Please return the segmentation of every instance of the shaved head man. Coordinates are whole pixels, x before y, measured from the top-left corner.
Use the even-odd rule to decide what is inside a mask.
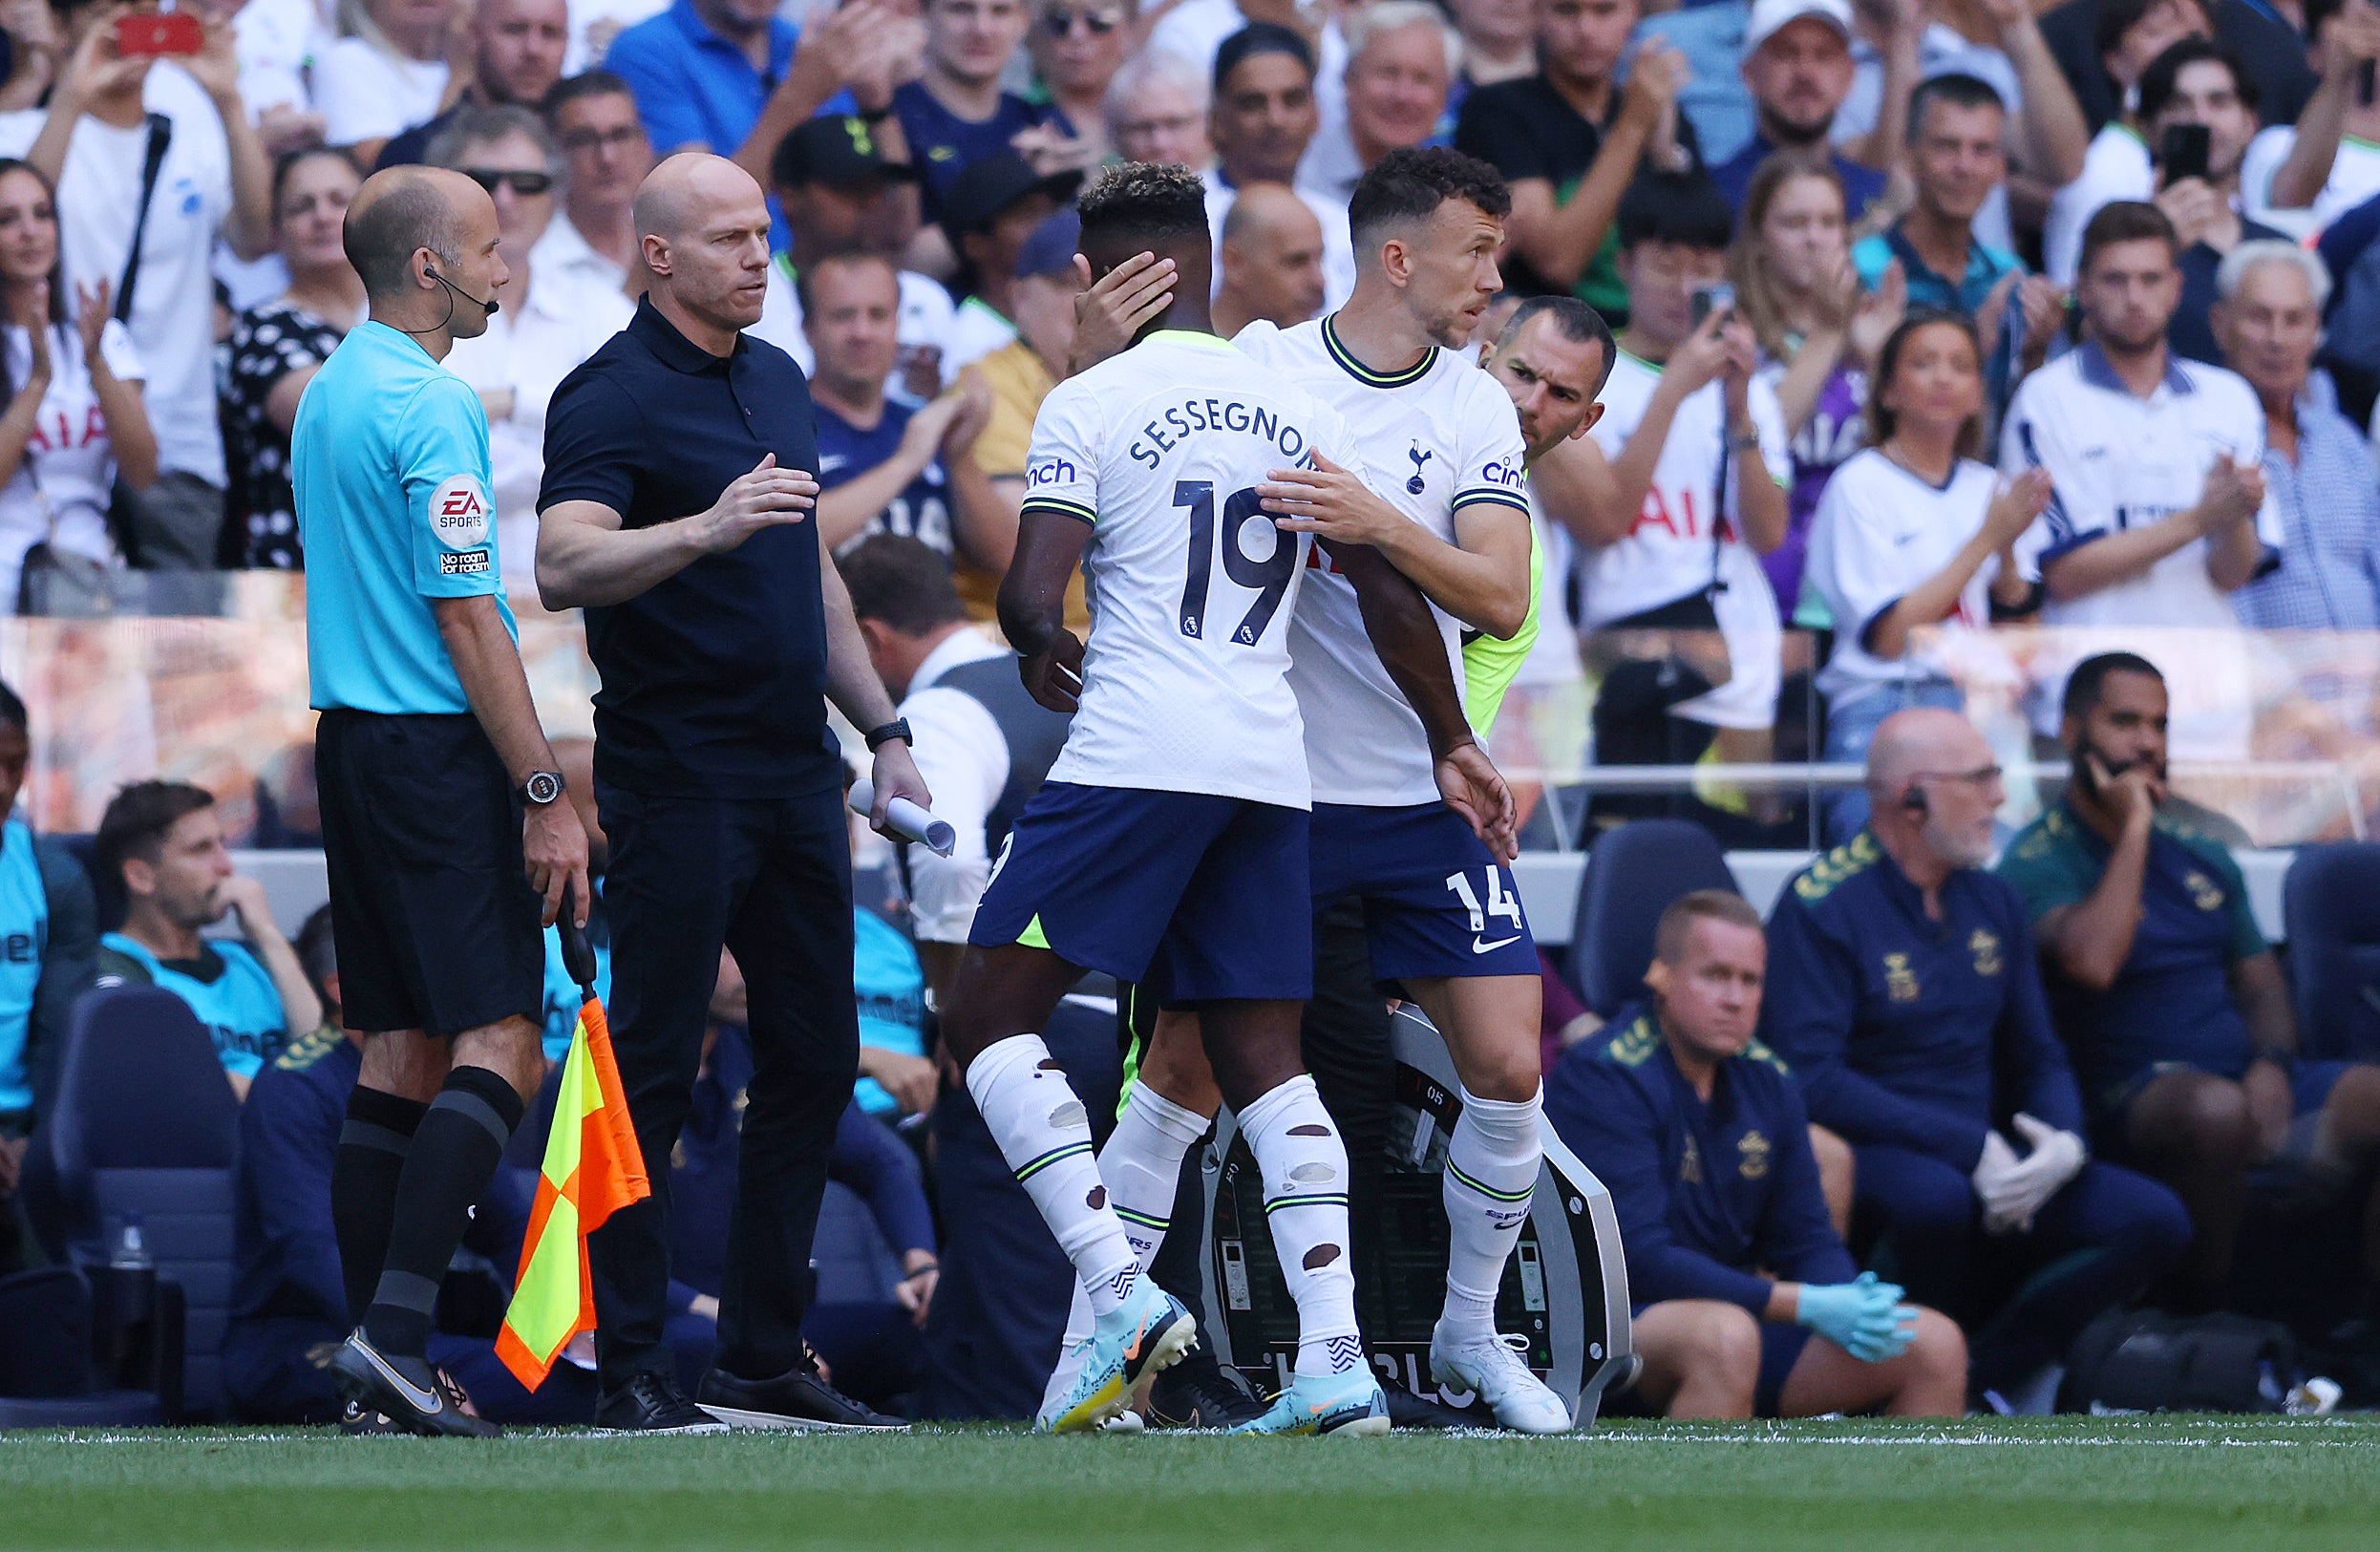
[[[500,235],[492,197],[470,178],[450,170],[407,166],[377,173],[364,182],[346,213],[343,235],[347,257],[366,286],[372,318],[415,339],[436,359],[443,361],[455,339],[483,335],[510,273],[497,250]]]
[[[1212,307],[1215,330],[1228,339],[1251,321],[1262,319],[1285,330],[1318,316],[1324,303],[1323,233],[1319,219],[1294,191],[1285,184],[1258,183],[1240,189],[1222,225],[1221,286]]]
[[[812,399],[800,369],[780,348],[745,333],[763,313],[771,221],[760,185],[726,158],[691,152],[667,158],[641,183],[630,210],[646,288],[631,321],[557,388],[547,415],[537,580],[549,608],[587,607],[589,652],[601,678],[593,775],[610,852],[605,903],[612,930],[612,1046],[644,1157],[666,1160],[689,1114],[712,985],[726,946],[746,972],[752,1068],[713,1366],[691,1399],[680,1389],[663,1335],[670,1280],[666,1169],[653,1170],[655,1200],[615,1214],[590,1241],[602,1427],[682,1434],[737,1427],[885,1429],[902,1426],[832,1390],[801,1337],[809,1259],[833,1137],[856,1078],[859,1048],[850,878],[840,750],[824,718],[829,700],[863,732],[879,800],[932,801],[813,520],[819,455]]]
[[[1871,825],[1885,849],[1922,887],[1956,869],[1981,867],[1994,854],[1993,818],[2005,795],[2001,771],[1987,743],[1964,714],[1944,709],[1913,708],[1887,716],[1873,736],[1867,753],[1866,784],[1872,806]]]
[[[440,1277],[542,1074],[543,928],[566,907],[583,927],[588,904],[587,840],[530,697],[502,588],[487,422],[478,394],[441,366],[457,339],[482,335],[507,280],[495,204],[476,181],[454,172],[408,166],[368,179],[345,214],[344,247],[369,292],[370,317],[347,335],[308,387],[292,431],[292,471],[308,565],[308,620],[311,705],[321,712],[315,761],[346,1025],[363,1048],[331,1179],[331,1213],[355,1329],[329,1364],[360,1430],[376,1414],[406,1432],[480,1436],[495,1433],[425,1356]]]

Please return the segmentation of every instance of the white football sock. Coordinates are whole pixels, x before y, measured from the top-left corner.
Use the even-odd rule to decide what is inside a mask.
[[[1450,1139],[1441,1195],[1451,1228],[1446,1301],[1438,1330],[1456,1340],[1493,1335],[1496,1294],[1526,1217],[1542,1159],[1540,1121],[1542,1089],[1523,1103],[1484,1099],[1463,1091],[1461,1111]]]
[[[1093,1152],[1086,1111],[1038,1034],[1026,1033],[997,1041],[976,1056],[966,1073],[967,1085],[1005,1159],[1028,1192],[1073,1266],[1095,1318],[1116,1310],[1132,1288],[1137,1270],[1133,1248],[1110,1204]]]
[[[1188,1150],[1205,1136],[1212,1122],[1171,1101],[1141,1080],[1131,1088],[1115,1131],[1097,1155],[1099,1172],[1134,1251],[1137,1269],[1145,1271],[1162,1244],[1176,1201],[1181,1161]],[[1092,1333],[1093,1319],[1087,1295],[1076,1286],[1060,1350],[1062,1369],[1073,1347]]]
[[[1348,1201],[1349,1167],[1345,1148],[1309,1075],[1301,1074],[1266,1093],[1240,1115],[1240,1124],[1261,1167],[1268,1225],[1282,1271],[1300,1312],[1300,1343],[1295,1371],[1303,1378],[1328,1377],[1365,1367],[1355,1312]]]

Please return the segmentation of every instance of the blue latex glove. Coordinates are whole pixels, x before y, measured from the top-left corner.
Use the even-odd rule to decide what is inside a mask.
[[[1857,1358],[1868,1362],[1881,1362],[1900,1355],[1915,1337],[1916,1311],[1902,1303],[1904,1290],[1897,1285],[1881,1282],[1873,1272],[1862,1272],[1852,1284],[1801,1286],[1795,1322],[1829,1339]]]

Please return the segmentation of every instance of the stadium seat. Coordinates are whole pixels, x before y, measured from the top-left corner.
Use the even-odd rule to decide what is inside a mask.
[[[2284,911],[2293,999],[2305,1055],[2321,1059],[2380,1060],[2380,843],[2337,842],[2300,847],[2288,868],[2284,882]]]
[[[124,987],[95,991],[75,1006],[51,1125],[44,1129],[58,1184],[70,1257],[80,1265],[102,1265],[108,1257],[108,1234],[127,1212],[141,1214],[145,1243],[160,1281],[178,1286],[183,1308],[181,1387],[182,1408],[192,1415],[218,1415],[224,1404],[221,1358],[233,1276],[233,1234],[238,1108],[209,1038],[179,997],[152,987]]]
[[[1741,893],[1715,839],[1701,825],[1677,819],[1644,819],[1620,825],[1598,837],[1583,872],[1570,941],[1562,963],[1563,977],[1595,1014],[1607,1017],[1641,993],[1643,973],[1651,964],[1657,920],[1671,903],[1692,890],[1711,888]]]
[[[93,1391],[92,1293],[81,1272],[70,1266],[49,1265],[0,1277],[0,1430],[159,1425],[167,1420],[160,1397],[152,1392],[117,1389]]]

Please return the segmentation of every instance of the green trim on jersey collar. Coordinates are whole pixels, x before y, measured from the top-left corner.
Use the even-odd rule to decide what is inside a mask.
[[[1435,346],[1427,348],[1418,362],[1401,372],[1391,373],[1377,372],[1366,366],[1343,345],[1335,332],[1335,313],[1324,317],[1321,330],[1326,348],[1332,360],[1358,381],[1370,387],[1388,389],[1403,387],[1418,381],[1433,369],[1439,353]]]
[[[1202,348],[1229,348],[1229,342],[1219,335],[1210,332],[1182,329],[1160,329],[1144,337],[1142,344],[1165,341],[1187,344]]]

